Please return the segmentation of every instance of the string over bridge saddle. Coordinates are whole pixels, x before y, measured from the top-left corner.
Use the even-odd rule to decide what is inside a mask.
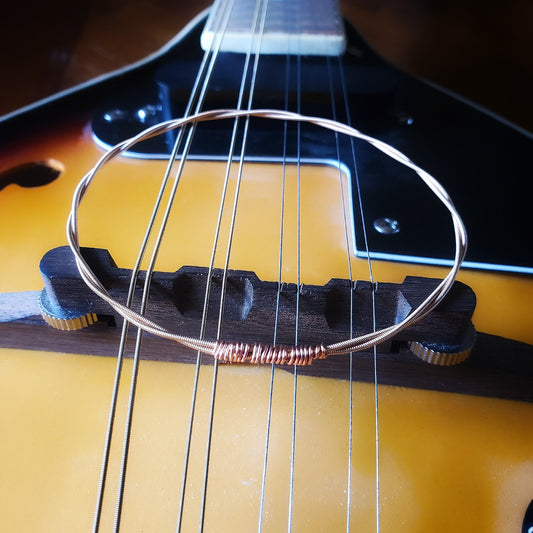
[[[185,266],[174,272],[154,272],[150,281],[150,296],[144,315],[154,322],[181,335],[200,336],[206,291],[209,282],[204,334],[206,339],[215,341],[219,325],[222,291],[224,285],[220,338],[231,343],[274,344],[274,325],[277,316],[276,344],[294,345],[295,331],[298,326],[298,345],[328,345],[393,325],[404,319],[440,283],[438,279],[408,277],[400,284],[333,279],[321,286],[261,281],[254,272],[231,270],[225,274],[220,270]],[[302,374],[348,380],[351,365],[353,379],[372,382],[374,378],[374,358],[377,357],[379,383],[518,399],[533,400],[530,382],[533,372],[533,351],[532,346],[475,331],[472,321],[476,300],[474,292],[466,285],[457,282],[435,310],[415,324],[404,329],[392,339],[373,348],[350,355],[335,355],[298,368]],[[0,318],[0,344],[4,346],[96,355],[116,356],[123,318],[108,304],[93,293],[81,278],[69,247],[58,247],[46,253],[40,265],[45,288],[39,293],[20,293],[17,316]],[[83,256],[113,299],[126,302],[132,271],[117,267],[107,249],[83,248]],[[197,353],[168,339],[144,333],[142,357],[148,359],[192,363],[197,361]],[[132,308],[139,311],[146,273],[140,272],[134,292]],[[132,356],[136,336],[129,334],[126,344],[126,356]],[[202,355],[202,363],[212,364],[213,357]],[[34,297],[39,303],[40,314],[37,305],[27,303]]]
[[[199,336],[204,316],[204,338],[215,340],[220,329],[220,338],[233,342],[294,344],[296,326],[300,345],[327,345],[393,325],[403,320],[438,284],[440,280],[409,277],[401,284],[379,283],[333,279],[323,286],[285,284],[260,280],[254,272],[231,270],[225,274],[218,268],[210,273],[208,268],[185,266],[173,273],[153,272],[150,281],[150,295],[144,316],[155,323],[180,335]],[[43,313],[50,323],[80,317],[90,317],[92,321],[101,320],[112,326],[120,326],[123,319],[109,304],[94,295],[82,279],[69,249],[62,247],[51,250],[42,259],[40,267],[44,282],[44,289],[40,297]],[[475,295],[466,285],[457,282],[452,291],[435,312],[402,332],[392,340],[377,346],[378,353],[398,352],[409,345],[433,347],[443,354],[467,353],[474,343],[474,332],[471,319],[475,306]],[[125,304],[132,274],[130,270],[118,268],[107,250],[86,247],[83,251],[84,258],[114,299]],[[140,272],[131,307],[138,313],[144,287],[145,273]],[[174,359],[176,350],[176,346],[163,358]]]

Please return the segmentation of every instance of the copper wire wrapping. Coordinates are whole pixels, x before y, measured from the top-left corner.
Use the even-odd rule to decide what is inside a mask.
[[[222,362],[237,363],[294,365],[299,366],[311,364],[316,359],[323,359],[327,357],[327,350],[323,345],[307,346],[295,346],[264,344],[258,343],[252,345],[248,343],[235,343],[220,341],[216,343],[213,356]]]

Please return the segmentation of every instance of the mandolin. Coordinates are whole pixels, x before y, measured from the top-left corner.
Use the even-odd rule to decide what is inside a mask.
[[[527,197],[519,194],[530,175],[532,135],[448,92],[403,73],[380,58],[340,15],[334,1],[297,2],[218,0],[151,58],[3,117],[0,122],[0,243],[1,517],[2,531],[378,531],[533,532],[533,335],[531,325],[533,290]],[[451,197],[452,216],[420,175],[434,176]],[[462,218],[468,234],[468,251],[462,245],[455,209]],[[410,321],[431,294],[432,309]],[[456,280],[443,281],[463,262]]]

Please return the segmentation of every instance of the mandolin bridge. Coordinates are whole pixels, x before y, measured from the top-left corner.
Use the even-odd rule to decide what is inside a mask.
[[[228,342],[295,344],[296,336],[298,345],[328,345],[396,324],[416,308],[439,283],[436,279],[408,277],[400,284],[333,279],[323,286],[284,284],[260,280],[253,272],[234,270],[224,273],[220,270],[186,266],[174,272],[155,272],[152,277],[145,316],[166,329],[184,335],[215,340],[219,331],[220,338]],[[373,381],[376,355],[380,383],[533,400],[529,380],[532,373],[531,347],[484,334],[476,334],[471,320],[476,301],[474,292],[466,285],[456,282],[446,297],[432,313],[374,349],[349,355],[336,355],[299,368],[299,372],[315,376],[348,379],[351,365],[356,380]],[[0,310],[1,346],[96,355],[116,356],[124,319],[108,304],[93,294],[82,280],[69,247],[60,247],[45,253],[40,266],[45,288],[41,293],[20,293],[10,296],[11,315]],[[132,271],[117,266],[106,249],[84,248],[83,256],[114,300],[126,303]],[[190,363],[198,360],[195,352],[172,341],[143,333],[142,358]],[[139,311],[146,274],[141,271],[133,295],[132,309]],[[420,360],[413,352],[439,354],[445,366],[436,366]],[[134,327],[130,326],[126,349],[126,356],[132,356],[135,343]],[[463,364],[455,365],[454,354],[468,355],[474,345],[471,355]],[[202,363],[212,363],[213,359],[202,355]],[[501,379],[502,371],[512,376],[507,380]],[[205,294],[209,284],[209,298]]]
[[[321,286],[262,281],[251,271],[229,270],[225,276],[221,269],[184,266],[174,273],[154,272],[151,277],[148,302],[143,313],[146,318],[168,330],[183,335],[214,340],[218,337],[233,342],[290,344],[328,345],[394,325],[405,319],[436,287],[441,280],[409,277],[401,284],[379,283],[333,279]],[[123,318],[107,303],[93,294],[82,279],[68,246],[49,251],[41,261],[40,268],[44,283],[40,304],[44,314],[59,321],[86,316],[102,319],[109,325],[120,328]],[[471,317],[475,307],[475,295],[466,285],[457,282],[446,300],[431,316],[401,332],[394,340],[377,346],[380,353],[399,351],[402,345],[412,342],[439,345],[442,352],[464,351],[473,345]],[[84,248],[84,258],[113,299],[125,305],[132,274],[131,270],[118,268],[108,251],[103,249]],[[146,273],[140,271],[130,307],[139,314]],[[157,358],[172,360],[178,347],[172,342],[172,350],[165,354],[158,350]]]

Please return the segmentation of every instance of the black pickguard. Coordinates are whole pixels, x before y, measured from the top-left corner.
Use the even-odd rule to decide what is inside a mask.
[[[452,196],[465,221],[469,235],[468,266],[533,273],[533,259],[529,245],[529,201],[527,187],[531,172],[528,157],[533,147],[532,136],[441,90],[404,74],[385,62],[372,51],[353,28],[347,26],[348,51],[340,60],[309,57],[287,59],[281,56],[262,57],[259,62],[258,76],[252,107],[285,108],[285,79],[288,72],[288,108],[312,115],[332,117],[331,86],[335,103],[335,118],[390,143],[439,179]],[[155,122],[182,115],[202,56],[199,41],[202,22],[164,54],[149,62],[0,123],[0,136],[12,139],[17,134],[85,113],[91,116],[95,136],[102,144],[111,145],[138,132]],[[352,186],[354,227],[357,249],[365,250],[361,219],[365,219],[369,249],[373,255],[391,259],[444,262],[453,256],[452,225],[445,210],[413,174],[361,142],[355,141],[355,169],[350,142],[340,138],[340,159],[353,177],[357,173],[364,210],[359,210],[356,186]],[[288,125],[286,155],[292,159],[337,161],[337,148],[333,134],[303,124],[299,144],[295,125]],[[242,75],[244,56],[223,54],[217,62],[204,109],[237,106],[236,95]],[[252,121],[246,155],[250,159],[280,158],[284,152],[283,124],[258,119]],[[194,157],[227,158],[229,144],[228,121],[201,127],[191,149]],[[382,216],[399,221],[401,231],[391,236],[374,231],[373,222]],[[152,157],[168,153],[172,138],[142,144],[143,156]],[[345,86],[349,103],[348,116],[344,101]]]

